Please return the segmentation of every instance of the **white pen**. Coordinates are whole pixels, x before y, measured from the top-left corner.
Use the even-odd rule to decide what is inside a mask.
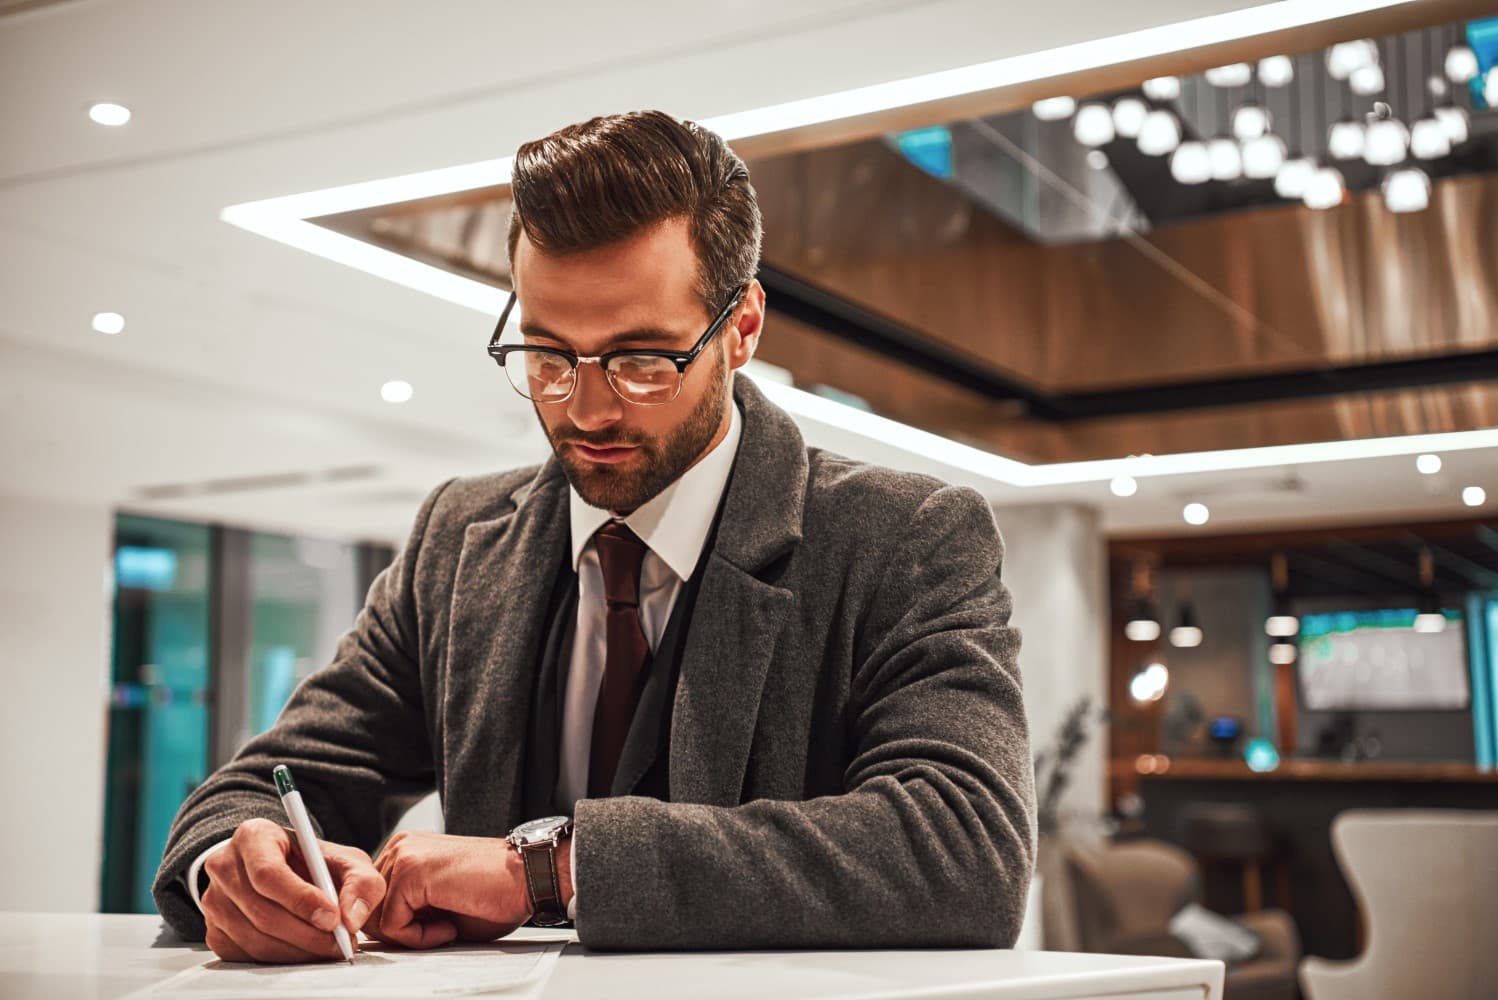
[[[283,805],[297,837],[303,858],[318,888],[338,907],[338,895],[334,886],[305,805],[288,768],[283,764],[274,768],[273,775]],[[345,959],[353,963],[353,947],[348,931],[342,922],[340,913],[340,920],[333,931],[337,943]]]

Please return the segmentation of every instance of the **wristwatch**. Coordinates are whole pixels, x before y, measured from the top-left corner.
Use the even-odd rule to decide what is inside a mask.
[[[563,901],[556,854],[562,840],[572,833],[573,820],[566,816],[554,816],[527,822],[513,829],[507,839],[520,853],[524,867],[529,895],[533,908],[532,922],[538,926],[549,927],[564,926],[569,923]]]

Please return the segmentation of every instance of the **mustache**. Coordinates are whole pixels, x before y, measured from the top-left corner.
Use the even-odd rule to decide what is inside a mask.
[[[574,432],[553,433],[553,445],[558,446],[570,443],[577,443],[599,449],[615,447],[637,447],[645,443],[641,440],[615,436],[596,435]]]

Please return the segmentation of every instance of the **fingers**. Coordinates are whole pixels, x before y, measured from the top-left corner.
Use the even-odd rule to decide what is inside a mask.
[[[242,823],[234,835],[232,849],[250,885],[257,894],[276,903],[300,919],[324,932],[331,932],[340,919],[336,905],[316,887],[298,875],[287,861],[292,847],[288,832],[264,819]]]
[[[332,931],[339,921],[339,908],[296,870],[301,858],[292,852],[289,832],[263,819],[242,824],[232,837],[229,847],[210,856],[204,864],[211,882],[202,899],[209,946],[224,959],[233,961],[302,962],[340,957]],[[360,883],[362,892],[371,891],[367,877]]]
[[[313,931],[314,937],[308,939],[297,934],[297,928],[312,929],[284,912],[281,920],[271,920],[247,914],[230,895],[211,884],[202,900],[208,928],[206,942],[217,955],[227,961],[248,961],[283,964],[322,961],[342,957],[331,934]],[[280,936],[289,932],[299,940],[290,941]]]
[[[339,906],[344,924],[352,934],[356,934],[366,923],[370,915],[384,898],[386,891],[385,880],[365,852],[356,848],[324,843],[323,848],[330,872],[339,890]]]
[[[365,927],[366,932],[384,941],[415,949],[429,949],[452,942],[458,936],[458,929],[452,921],[436,914],[427,907],[423,883],[409,867],[398,862],[392,853],[382,853],[377,868],[387,888],[372,920]]]

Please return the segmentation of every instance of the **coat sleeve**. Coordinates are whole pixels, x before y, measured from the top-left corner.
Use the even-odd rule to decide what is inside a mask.
[[[1019,933],[1036,854],[1033,771],[1017,661],[1021,635],[1010,623],[1011,595],[1000,579],[1003,548],[989,507],[974,490],[946,486],[927,497],[887,559],[861,626],[850,691],[853,752],[840,794],[805,801],[759,800],[735,807],[672,803],[634,797],[579,801],[576,816],[578,932],[584,946],[603,949],[1010,947]]]
[[[291,766],[319,833],[326,839],[372,850],[400,816],[434,786],[433,757],[423,710],[414,586],[415,570],[432,511],[447,482],[430,494],[419,510],[409,540],[394,562],[376,577],[351,630],[341,636],[332,661],[296,688],[273,728],[253,739],[189,795],[174,819],[152,890],[156,905],[168,924],[186,939],[201,940],[205,933],[204,921],[188,892],[184,877],[196,857],[249,819],[266,818],[284,825],[285,815],[270,775],[276,764]]]

